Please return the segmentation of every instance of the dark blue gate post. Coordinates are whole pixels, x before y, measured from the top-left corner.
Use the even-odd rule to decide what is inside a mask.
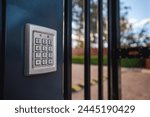
[[[0,0],[0,69],[4,68],[2,66],[2,0]],[[2,87],[3,89],[2,84],[3,84],[2,81],[2,72],[0,72],[0,99],[2,99]]]
[[[3,69],[2,64],[2,0],[0,0],[0,69]],[[2,74],[4,73],[0,72],[0,100],[2,97],[2,87],[3,89],[2,84],[3,84],[2,81]]]
[[[4,0],[0,0],[3,1],[3,4],[0,4],[0,17],[2,14],[2,5],[4,9],[3,10],[4,16],[7,15],[5,20],[0,19],[0,30],[0,55],[2,55],[0,60],[3,70],[1,75],[4,82],[0,79],[1,84],[0,89],[0,94],[3,99],[63,99],[63,88],[62,84],[63,78],[62,72],[63,72],[63,20],[63,0],[33,0],[29,1],[25,0],[19,0],[15,1],[11,0],[6,0],[6,6],[5,8]],[[26,23],[29,23],[49,28],[53,29],[57,31],[57,71],[49,73],[37,75],[25,76],[24,72],[25,58],[25,27]],[[5,45],[5,51],[4,49],[1,45]],[[2,27],[3,29],[3,38],[2,35]],[[3,68],[2,62],[5,66]]]
[[[4,82],[3,84],[4,80],[4,60],[5,52],[4,54],[5,42],[5,38],[4,40],[5,36],[5,16],[6,18],[5,9],[5,2],[6,4],[5,0],[0,0],[0,70],[1,68],[0,77],[0,99],[3,99],[3,94]]]
[[[71,100],[72,98],[72,0],[64,0],[64,7],[65,5],[64,9],[65,7],[64,12],[64,99],[67,100]]]

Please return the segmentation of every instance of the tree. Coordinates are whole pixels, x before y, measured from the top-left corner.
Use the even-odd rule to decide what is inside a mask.
[[[131,7],[124,5],[124,3],[121,3],[121,7],[120,20],[120,35],[121,47],[123,48],[132,47],[147,46],[147,41],[150,39],[148,35],[147,34],[148,29],[146,27],[149,23],[147,22],[144,24],[142,28],[135,32],[133,28],[134,24],[130,23],[128,18],[129,10],[131,10]]]
[[[84,16],[84,11],[83,0],[73,0],[73,7],[72,11],[73,15],[72,13],[73,21],[73,33],[77,35],[78,35],[79,39],[80,42],[81,40],[82,36],[83,37],[84,32],[83,28],[84,30],[84,23],[83,25],[84,21],[84,17],[83,14]]]
[[[72,15],[73,19],[73,25],[76,25],[74,26],[73,26],[73,30],[74,34],[78,35],[79,38],[77,39],[81,41],[81,37],[84,37],[83,33],[84,35],[84,7],[83,0],[73,0],[73,17]],[[91,38],[93,41],[93,42],[97,43],[97,39],[98,27],[98,4],[97,2],[99,1],[95,0],[91,0],[91,7],[90,11],[91,15],[90,20],[91,26],[90,24],[91,30]],[[104,40],[106,40],[107,36],[107,25],[106,18],[107,20],[106,15],[107,15],[105,12],[104,16],[105,15],[103,19],[104,22],[103,25],[105,31],[103,33]],[[106,13],[107,4],[106,0],[104,0],[104,4],[103,8]]]
[[[96,34],[98,33],[98,8],[97,1],[93,0],[91,0],[91,11],[90,9],[91,13],[90,11],[91,15],[90,20],[91,26],[90,24],[91,31],[91,35],[93,39],[93,43],[94,41],[96,44],[97,40],[96,42],[97,36]]]
[[[121,3],[120,6],[121,6],[120,13],[120,37],[121,47],[131,47],[134,45],[140,46],[145,45],[149,41],[150,43],[150,38],[147,34],[148,29],[146,27],[149,23],[146,22],[144,26],[137,32],[134,31],[133,24],[129,22],[128,15],[131,8],[130,6],[127,6],[123,3]],[[77,35],[78,35],[80,41],[81,41],[81,37],[85,37],[83,36],[84,32],[84,7],[83,0],[73,0],[73,22],[75,26],[73,28],[73,32]],[[93,42],[97,43],[96,38],[97,40],[98,24],[98,5],[97,0],[91,0],[91,10],[90,8],[91,16],[90,22],[91,24],[91,35]],[[107,10],[107,0],[104,0],[103,5],[103,39],[105,43],[107,42],[108,38],[108,32]]]

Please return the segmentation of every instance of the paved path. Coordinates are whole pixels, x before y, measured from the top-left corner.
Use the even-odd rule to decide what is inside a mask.
[[[138,99],[136,100],[145,99],[150,99],[150,70],[142,69],[132,69],[122,68],[122,87],[122,99],[132,99],[130,100]],[[83,78],[84,74],[84,69],[83,65],[73,64],[73,81],[72,85],[83,84],[84,80]],[[91,67],[91,78],[93,79],[97,79],[98,69],[98,67],[93,65]],[[84,99],[84,92],[82,89],[81,91],[73,93],[73,99]],[[91,95],[92,99],[97,99],[97,85],[93,85],[95,86],[91,86]],[[107,80],[104,80],[104,99],[107,99]],[[104,78],[108,77],[107,76],[107,67],[104,67]]]

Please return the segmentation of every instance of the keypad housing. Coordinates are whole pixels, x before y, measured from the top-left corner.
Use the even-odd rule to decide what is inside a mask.
[[[40,26],[29,24],[27,24],[26,27],[26,43],[25,45],[26,49],[25,55],[26,59],[25,66],[25,74],[27,75],[31,75],[47,73],[56,71],[57,70],[56,63],[56,46],[57,34],[56,30],[51,29]]]

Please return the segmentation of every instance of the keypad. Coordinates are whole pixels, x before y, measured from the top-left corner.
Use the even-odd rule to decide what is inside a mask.
[[[33,46],[32,50],[33,50],[32,52],[33,56],[32,54],[33,58],[33,67],[35,68],[40,67],[53,66],[54,64],[54,52],[53,54],[54,46],[54,39],[53,41],[54,37],[51,35],[46,33],[34,32],[33,35]]]
[[[24,64],[25,70],[25,76],[35,75],[49,73],[57,71],[57,30],[53,29],[49,27],[45,27],[33,24],[28,23],[26,24],[25,25],[25,66]]]

